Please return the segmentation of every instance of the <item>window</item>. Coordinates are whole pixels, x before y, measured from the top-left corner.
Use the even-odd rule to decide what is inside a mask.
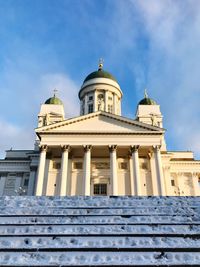
[[[61,167],[61,163],[57,162],[53,162],[53,169],[60,169]]]
[[[119,169],[127,169],[127,162],[120,162],[119,165]]]
[[[83,165],[82,162],[74,162],[74,169],[82,169]]]
[[[171,186],[175,186],[175,180],[171,180]]]
[[[107,195],[107,184],[94,184],[94,195]]]
[[[109,162],[94,162],[92,165],[93,168],[98,169],[110,169],[110,165]]]
[[[29,178],[25,178],[23,184],[24,187],[28,187],[29,182]]]
[[[112,105],[108,105],[108,112],[112,113],[113,111],[113,106]]]
[[[108,97],[108,100],[112,101],[112,97]]]
[[[93,104],[89,104],[88,107],[88,113],[92,113],[93,111]]]
[[[148,167],[148,164],[146,162],[142,162],[140,165],[141,170],[142,169],[146,169],[147,171]]]
[[[104,97],[104,95],[103,94],[99,94],[98,97],[98,99],[103,99]]]
[[[89,101],[93,100],[93,96],[89,96]]]

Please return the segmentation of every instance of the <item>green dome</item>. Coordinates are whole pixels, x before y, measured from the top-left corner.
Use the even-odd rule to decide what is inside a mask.
[[[147,91],[145,88],[144,94],[144,98],[137,104],[140,105],[157,105],[157,103],[152,99],[148,97]]]
[[[83,83],[84,83],[89,80],[96,78],[107,78],[112,80],[116,82],[117,82],[115,78],[108,72],[103,70],[104,69],[100,69],[98,70],[93,72],[88,75],[85,79]]]
[[[50,98],[45,101],[45,104],[50,104],[59,105],[63,105],[62,101],[54,95],[54,96]]]
[[[148,97],[146,97],[140,101],[138,105],[157,105],[157,103],[152,99]]]

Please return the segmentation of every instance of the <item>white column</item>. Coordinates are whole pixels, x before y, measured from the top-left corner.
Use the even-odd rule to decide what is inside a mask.
[[[27,195],[29,196],[34,195],[34,187],[36,172],[35,168],[31,167],[31,171],[30,173],[28,186]]]
[[[61,176],[60,180],[61,178],[60,187],[60,196],[66,196],[67,194],[67,188],[68,176],[67,178],[68,170],[68,159],[69,149],[69,145],[64,145],[62,148],[62,153],[61,170]]]
[[[192,178],[193,192],[194,196],[200,196],[200,192],[198,180],[198,173],[192,173],[192,177],[190,178]]]
[[[116,156],[117,145],[113,145],[109,147],[110,153],[110,167],[111,179],[112,191],[112,195],[113,195],[117,196],[118,194],[118,184],[117,169],[118,169],[117,166],[117,154]]]
[[[5,176],[1,176],[0,181],[0,196],[3,196],[5,184],[6,183],[7,175]]]
[[[131,154],[133,166],[132,169],[133,167],[133,177],[134,181],[135,195],[138,196],[142,195],[141,188],[140,170],[139,167],[139,159],[138,152],[139,146],[131,146]]]
[[[151,170],[151,174],[152,186],[153,196],[159,196],[158,184],[157,179],[157,175],[155,161],[155,156],[154,154],[156,153],[151,152],[153,153],[149,153],[150,165]]]
[[[41,146],[41,149],[39,162],[37,178],[36,189],[36,196],[41,196],[43,191],[43,183],[44,179],[45,167],[46,156],[47,146],[45,145],[46,146]]]
[[[157,176],[157,180],[159,192],[159,195],[164,196],[166,195],[165,188],[164,176],[163,174],[162,163],[160,151],[160,146],[155,146],[154,148],[155,158],[156,172]]]
[[[84,171],[83,175],[84,179],[84,194],[85,196],[89,196],[90,194],[90,181],[91,183],[90,179],[91,165],[91,145],[88,145],[84,146],[84,166],[83,171]]]
[[[135,191],[134,187],[134,183],[133,168],[133,161],[132,156],[130,156],[129,161],[130,176],[130,180],[131,190],[131,195],[134,196]]]
[[[84,99],[85,101],[84,112],[83,116],[84,115],[88,114],[88,97],[86,93]]]
[[[98,111],[98,107],[97,98],[97,90],[94,90],[94,103],[93,101],[94,108],[94,112]]]
[[[117,114],[117,96],[114,92],[113,97],[113,113],[116,114]]]
[[[105,107],[104,108],[107,113],[108,111],[108,90],[105,90]]]

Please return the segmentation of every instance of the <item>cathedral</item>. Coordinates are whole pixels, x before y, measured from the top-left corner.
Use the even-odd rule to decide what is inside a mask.
[[[38,126],[35,131],[36,135],[34,150],[8,150],[4,159],[0,159],[0,196],[8,195],[65,196],[73,196],[77,195],[88,196],[194,196],[200,196],[200,161],[195,160],[192,152],[184,151],[167,151],[165,139],[165,130],[163,126],[163,117],[158,104],[145,93],[144,97],[138,104],[136,108],[136,115],[134,119],[127,118],[121,115],[121,104],[123,93],[115,77],[103,69],[103,65],[100,61],[97,71],[92,72],[84,80],[78,95],[80,102],[80,116],[68,119],[65,118],[64,103],[55,95],[44,102],[41,106],[38,116]]]

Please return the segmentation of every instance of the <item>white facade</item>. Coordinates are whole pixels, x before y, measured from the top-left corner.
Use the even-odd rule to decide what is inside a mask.
[[[200,175],[200,161],[194,160],[193,152],[179,152],[167,151],[164,135],[163,120],[159,105],[146,96],[138,105],[135,119],[129,119],[121,116],[121,104],[122,92],[118,83],[109,73],[103,71],[101,66],[98,71],[93,73],[86,78],[79,92],[80,104],[80,117],[69,119],[64,119],[64,109],[61,101],[55,101],[55,95],[52,101],[41,105],[41,109],[38,118],[38,127],[36,131],[37,137],[35,150],[21,151],[7,151],[6,158],[0,161],[0,195],[26,194],[31,195],[58,195],[62,196],[85,195],[117,195],[150,196],[154,195],[185,196],[195,196],[200,195],[199,179]]]

